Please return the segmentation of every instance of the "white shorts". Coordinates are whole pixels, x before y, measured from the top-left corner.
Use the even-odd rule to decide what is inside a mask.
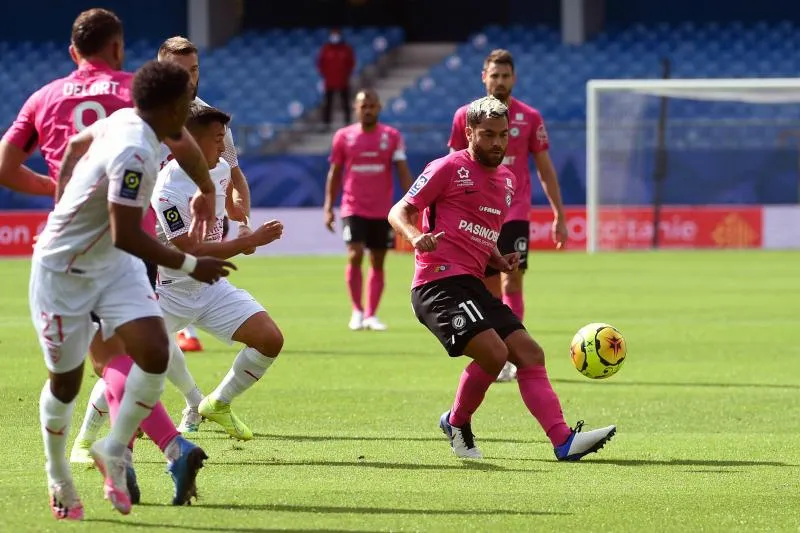
[[[183,291],[179,285],[161,286],[157,288],[159,300],[168,332],[176,333],[189,325],[193,325],[209,333],[227,344],[233,344],[233,335],[245,321],[254,315],[265,310],[247,291],[237,288],[224,278],[215,283],[204,287],[198,291]]]
[[[142,261],[129,255],[106,274],[86,276],[53,271],[41,266],[35,259],[32,264],[29,291],[31,314],[48,370],[54,373],[66,373],[80,366],[85,357],[95,330],[90,318],[91,311],[100,316],[104,339],[110,337],[119,326],[140,318],[162,315]]]

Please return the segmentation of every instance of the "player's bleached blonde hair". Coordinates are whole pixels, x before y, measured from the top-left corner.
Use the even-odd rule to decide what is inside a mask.
[[[159,48],[157,56],[158,60],[163,60],[165,56],[172,55],[184,56],[186,55],[198,53],[198,49],[188,38],[181,36],[175,36],[166,40]]]
[[[468,127],[474,127],[478,125],[484,120],[488,118],[508,118],[508,107],[501,101],[493,96],[486,96],[473,101],[469,104],[466,115],[466,119]]]

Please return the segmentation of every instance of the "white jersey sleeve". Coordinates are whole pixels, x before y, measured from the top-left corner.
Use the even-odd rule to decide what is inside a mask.
[[[152,198],[151,204],[156,214],[158,226],[163,233],[165,240],[170,241],[188,232],[191,219],[190,207],[191,197],[187,192],[186,187],[175,187],[170,177],[176,166],[170,165],[162,171]]]
[[[235,145],[233,136],[229,125],[226,129],[224,140],[225,149],[222,155],[223,160],[229,165],[231,169],[239,166],[237,149]]]
[[[147,163],[148,159],[152,160],[152,154],[147,155],[137,147],[128,147],[117,156],[110,160],[107,166],[108,186],[107,198],[109,202],[132,207],[143,207],[148,206],[153,183],[157,170]]]

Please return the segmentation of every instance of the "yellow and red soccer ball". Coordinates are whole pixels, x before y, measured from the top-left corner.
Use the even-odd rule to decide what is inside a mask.
[[[591,323],[581,328],[572,339],[570,350],[571,358],[576,369],[585,376],[592,379],[605,379],[617,373],[626,359],[627,353],[626,341],[620,331],[608,324],[602,323]]]

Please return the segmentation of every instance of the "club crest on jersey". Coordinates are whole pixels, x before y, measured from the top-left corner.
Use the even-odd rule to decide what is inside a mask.
[[[506,195],[505,200],[508,207],[510,207],[512,200],[512,194],[509,192],[507,192]]]
[[[162,212],[167,224],[170,231],[174,232],[179,230],[185,228],[185,224],[183,220],[177,207],[176,206],[172,206]]]
[[[429,180],[425,175],[420,175],[412,185],[407,193],[413,198],[424,186]]]
[[[123,173],[123,177],[119,195],[123,198],[134,200],[137,198],[142,179],[142,173],[138,171],[129,170],[125,169]]]
[[[520,132],[519,128],[515,127],[513,127],[509,130],[509,134],[513,137],[518,137],[520,133]]]

